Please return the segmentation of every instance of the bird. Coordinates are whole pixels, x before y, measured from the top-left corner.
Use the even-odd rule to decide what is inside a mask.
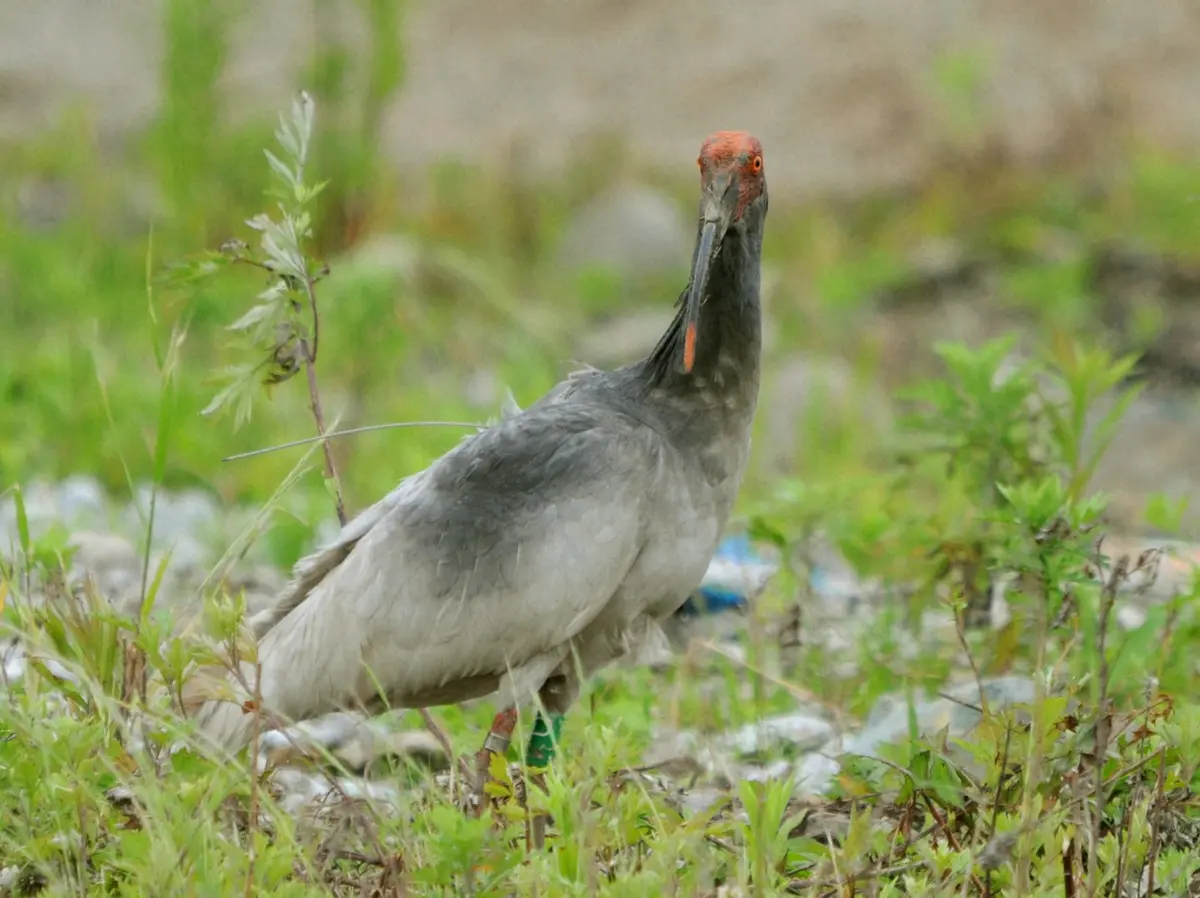
[[[760,381],[762,333],[760,267],[768,198],[761,142],[746,131],[718,131],[703,140],[699,154],[700,198],[690,276],[670,325],[647,356],[622,368],[576,370],[524,410],[511,405],[498,420],[472,434],[348,522],[332,542],[300,561],[272,605],[248,621],[257,642],[257,706],[275,719],[299,720],[342,709],[425,708],[495,695],[496,714],[476,761],[482,772],[494,754],[508,751],[521,707],[539,706],[528,754],[548,763],[564,716],[589,675],[628,653],[666,644],[661,623],[677,611],[700,584],[730,515],[748,463]],[[244,702],[209,692],[189,700],[200,733],[216,745],[234,752],[250,742],[253,718]],[[223,675],[235,693],[254,680],[255,668],[243,660],[241,676]]]

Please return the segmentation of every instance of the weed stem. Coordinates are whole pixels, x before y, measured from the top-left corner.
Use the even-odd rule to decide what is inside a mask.
[[[318,436],[322,438],[322,447],[325,464],[325,478],[332,483],[337,514],[340,525],[345,526],[347,521],[341,484],[329,442],[323,439],[326,432],[322,406],[319,393],[315,369],[316,351],[316,316],[315,298],[313,302],[314,318],[314,338],[312,346],[303,337],[300,342],[304,356],[311,411],[316,425]],[[310,283],[309,288],[310,298],[313,294]]]

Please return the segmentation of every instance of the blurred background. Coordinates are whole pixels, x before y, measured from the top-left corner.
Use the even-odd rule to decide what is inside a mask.
[[[35,518],[119,516],[130,486],[152,478],[162,390],[154,349],[175,324],[187,323],[163,480],[178,496],[176,530],[196,535],[195,519],[266,500],[297,460],[298,449],[227,463],[221,457],[312,434],[301,378],[276,388],[244,427],[199,415],[220,386],[213,377],[241,353],[226,327],[250,306],[262,278],[236,272],[187,292],[161,286],[161,269],[231,238],[250,239],[244,220],[264,209],[273,127],[298,90],[309,89],[318,104],[314,177],[331,182],[319,200],[313,251],[332,266],[323,290],[321,380],[327,416],[343,427],[415,419],[485,420],[498,412],[506,387],[525,406],[579,362],[609,366],[635,359],[654,343],[684,282],[694,228],[695,152],[711,130],[747,129],[763,140],[772,200],[764,271],[767,372],[747,497],[770,497],[778,485],[870,466],[891,425],[896,386],[942,370],[932,347],[942,339],[982,342],[1011,332],[1025,355],[1068,333],[1142,357],[1136,374],[1147,382],[1094,481],[1116,497],[1111,512],[1122,529],[1141,530],[1147,495],[1191,496],[1200,473],[1200,414],[1194,386],[1200,373],[1200,7],[1188,0],[910,0],[756,0],[491,0],[259,0],[5,0],[0,16],[0,484],[25,483]],[[462,430],[419,429],[376,432],[336,442],[349,508],[357,511],[461,438]],[[265,542],[273,562],[293,561],[333,516],[318,470],[312,471]]]

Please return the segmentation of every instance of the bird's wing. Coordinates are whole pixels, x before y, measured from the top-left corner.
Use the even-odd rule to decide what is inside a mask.
[[[248,624],[256,638],[260,639],[304,601],[326,576],[345,560],[359,541],[411,492],[418,487],[418,480],[427,473],[423,471],[404,479],[385,497],[346,523],[332,543],[298,561],[293,568],[292,578],[270,607],[253,616]]]
[[[370,700],[382,690],[394,704],[454,701],[472,694],[470,683],[497,677],[567,643],[600,613],[619,591],[644,542],[647,504],[653,497],[662,462],[660,437],[649,427],[610,408],[579,401],[538,405],[471,437],[373,508],[360,527],[348,527],[337,544],[308,559],[289,590],[291,611],[278,617],[260,644],[264,704],[287,717],[307,716]],[[315,584],[302,596],[306,581]]]
[[[420,472],[405,479],[391,492],[381,500],[363,511],[344,526],[331,544],[299,560],[293,568],[292,577],[285,589],[277,596],[273,605],[251,618],[250,627],[256,638],[260,639],[281,620],[299,605],[318,583],[347,557],[357,542],[416,486],[414,481],[425,473]],[[510,388],[506,390],[501,402],[499,421],[517,417],[523,412]],[[570,381],[565,381],[548,392],[547,397],[556,396]],[[495,420],[488,426],[494,426]]]
[[[391,492],[381,500],[363,511],[343,527],[333,542],[314,553],[299,560],[293,568],[292,578],[270,607],[250,618],[249,625],[256,638],[260,639],[281,620],[298,607],[327,574],[343,562],[360,539],[409,493],[417,487],[416,480],[426,473],[420,472],[405,479]],[[595,373],[599,370],[590,367],[571,374],[568,378],[551,389],[541,400],[543,404],[559,400],[566,391],[573,387],[580,376]],[[521,416],[523,412],[511,390],[507,389],[501,403],[499,421],[504,421]],[[493,420],[489,426],[495,426],[497,421]]]

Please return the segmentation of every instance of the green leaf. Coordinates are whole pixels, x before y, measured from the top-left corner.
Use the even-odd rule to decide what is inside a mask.
[[[224,254],[213,252],[206,252],[191,260],[167,265],[158,280],[163,286],[170,288],[195,288],[230,265],[232,260]]]
[[[300,180],[298,174],[294,172],[269,150],[264,149],[264,153],[273,172],[287,185],[294,188]]]
[[[251,307],[245,314],[232,324],[227,326],[227,330],[234,331],[244,331],[269,318],[277,307],[270,303],[260,303]]]
[[[140,622],[142,626],[146,626],[155,605],[157,597],[171,557],[173,553],[173,548],[163,553],[155,570],[154,576],[145,593],[141,607]]]
[[[23,555],[27,560],[31,555],[31,544],[30,531],[27,510],[24,502],[23,493],[19,484],[13,487],[14,503],[19,543]]]
[[[1176,533],[1181,529],[1183,518],[1190,503],[1190,497],[1183,495],[1173,502],[1165,493],[1155,493],[1148,499],[1144,514],[1147,524],[1166,533]]]
[[[282,225],[269,227],[263,232],[262,247],[267,256],[266,266],[273,271],[290,276],[302,281],[307,279],[307,267],[303,256],[299,248],[297,237],[290,221],[285,221]]]
[[[253,397],[257,384],[255,377],[257,366],[246,364],[224,368],[223,376],[228,382],[201,412],[202,416],[212,416],[222,411],[228,406],[235,405],[235,430],[250,418]]]

